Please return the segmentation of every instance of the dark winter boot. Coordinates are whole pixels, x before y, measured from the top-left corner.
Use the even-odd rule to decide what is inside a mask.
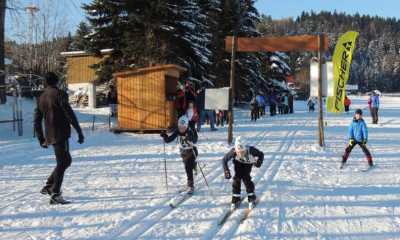
[[[251,210],[254,206],[256,201],[256,196],[254,192],[252,193],[248,193],[248,199],[249,207]]]
[[[53,193],[51,196],[50,200],[50,204],[52,205],[61,204],[61,205],[68,204],[71,202],[69,201],[68,201],[63,198],[61,193]]]
[[[240,194],[237,194],[233,193],[232,198],[231,206],[231,210],[233,210],[239,207],[241,200]]]
[[[41,190],[40,193],[44,195],[50,195],[51,197],[52,191],[50,190],[50,186],[46,186],[48,185],[44,186]]]

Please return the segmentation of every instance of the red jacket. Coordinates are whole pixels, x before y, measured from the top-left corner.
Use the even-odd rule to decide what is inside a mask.
[[[345,106],[350,106],[351,104],[351,100],[349,98],[345,98],[344,103]]]

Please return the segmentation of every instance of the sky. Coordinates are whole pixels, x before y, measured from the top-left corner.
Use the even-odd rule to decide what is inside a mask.
[[[379,0],[381,1],[373,0],[257,0],[256,5],[260,13],[272,16],[273,19],[278,19],[292,17],[296,17],[300,15],[302,11],[312,11],[319,12],[323,10],[326,11],[332,11],[336,10],[339,12],[344,12],[350,14],[358,13],[363,14],[376,15],[384,17],[393,17],[400,18],[400,0]]]
[[[381,0],[378,5],[376,0],[259,0],[255,3],[257,8],[261,14],[271,15],[273,19],[278,19],[292,17],[296,17],[300,15],[302,11],[313,11],[318,12],[322,10],[327,11],[333,11],[344,12],[350,14],[358,13],[363,14],[376,15],[384,17],[395,17],[400,19],[400,0]],[[64,27],[67,28],[69,32],[74,33],[80,21],[85,20],[84,12],[80,7],[82,3],[88,3],[92,0],[70,0],[66,1],[62,0],[13,0],[18,2],[22,7],[27,6],[33,3],[39,6],[49,1],[52,1],[57,3],[61,10],[67,17],[68,25]],[[6,25],[6,37],[11,38],[16,35],[16,27],[13,23],[27,15],[24,11],[20,11],[17,17],[7,14]],[[22,23],[18,27],[22,29],[25,25]]]

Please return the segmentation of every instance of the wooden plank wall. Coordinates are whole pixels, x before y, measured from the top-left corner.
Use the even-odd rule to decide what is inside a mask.
[[[134,74],[126,76],[118,76],[117,82],[119,103],[119,114],[118,112],[119,127],[123,129],[144,130],[161,129],[165,129],[173,125],[170,121],[175,121],[173,106],[173,102],[167,102],[165,94],[165,71],[161,70],[159,71],[152,71],[141,74]]]
[[[97,77],[94,69],[90,68],[91,65],[99,63],[102,59],[97,57],[91,56],[76,56],[72,57],[68,57],[67,60],[67,64],[68,68],[67,73],[67,84],[95,82],[93,81],[95,81]]]

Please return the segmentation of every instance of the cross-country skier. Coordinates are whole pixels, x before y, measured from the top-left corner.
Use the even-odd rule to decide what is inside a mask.
[[[228,165],[229,160],[233,160],[235,172],[233,179],[232,188],[232,201],[231,208],[232,210],[238,207],[240,203],[241,197],[241,180],[244,184],[248,195],[249,208],[251,209],[254,207],[256,198],[255,192],[255,188],[254,184],[251,179],[251,171],[254,164],[257,168],[261,167],[264,158],[264,154],[256,148],[252,146],[248,146],[243,144],[241,137],[237,137],[235,141],[235,147],[230,150],[223,158],[223,167],[226,180],[231,178],[231,174]]]
[[[368,131],[367,126],[365,122],[362,117],[362,110],[358,108],[355,112],[355,115],[352,122],[349,127],[348,133],[349,137],[349,143],[342,158],[342,162],[340,168],[341,169],[343,169],[352,150],[356,145],[359,145],[363,151],[367,159],[369,167],[373,167],[373,162],[371,154],[367,147],[368,135]]]
[[[197,165],[196,160],[198,153],[196,146],[194,145],[197,141],[197,136],[189,126],[189,119],[184,115],[179,118],[178,123],[178,129],[175,129],[172,134],[168,136],[166,133],[161,133],[161,137],[168,143],[171,142],[177,138],[179,143],[180,153],[184,164],[187,177],[187,181],[188,193],[192,194],[194,190],[193,170],[195,170]]]

